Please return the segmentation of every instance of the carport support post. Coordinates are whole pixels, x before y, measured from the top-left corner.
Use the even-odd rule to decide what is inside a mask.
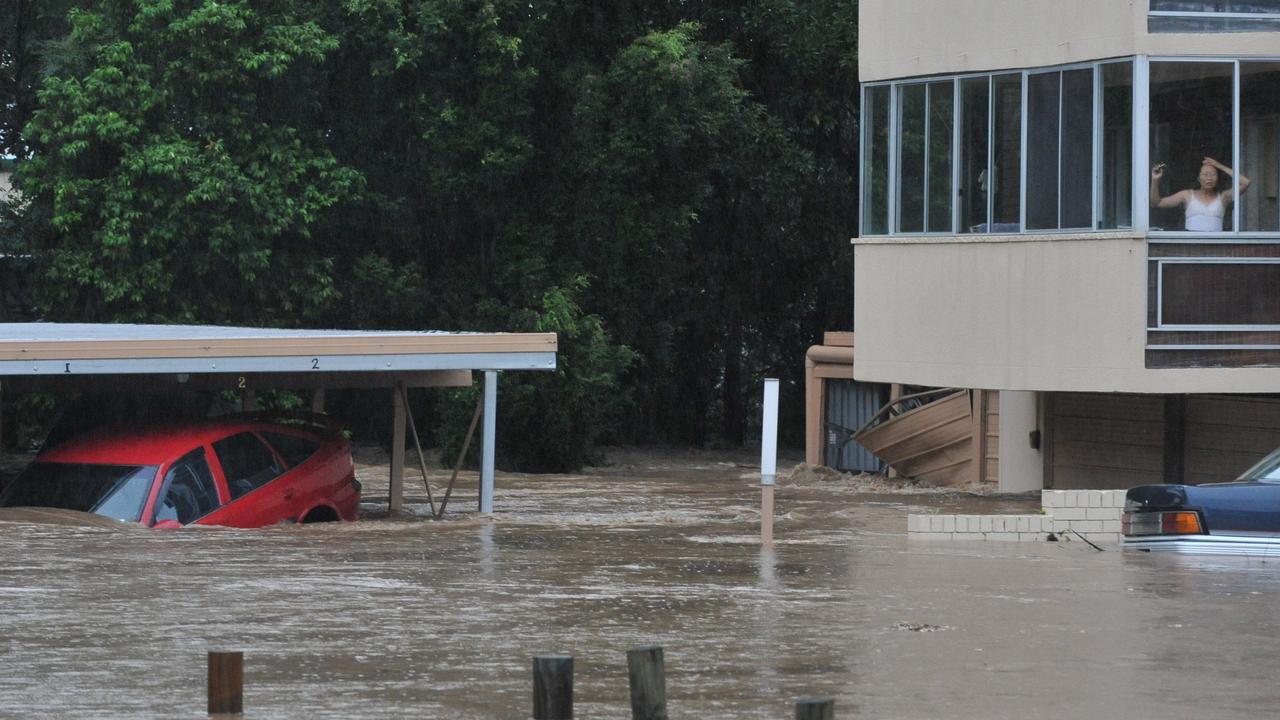
[[[405,455],[406,411],[402,386],[398,384],[392,391],[393,417],[393,436],[391,452],[391,461],[388,494],[388,512],[397,512],[403,509],[403,498]]]
[[[497,384],[498,373],[494,371],[485,371],[481,475],[480,478],[479,513],[493,513],[495,452],[496,426]]]

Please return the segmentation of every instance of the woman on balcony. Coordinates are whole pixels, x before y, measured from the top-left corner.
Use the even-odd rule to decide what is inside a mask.
[[[1238,177],[1238,190],[1231,188],[1219,190],[1219,172],[1235,178],[1234,170],[1212,158],[1205,156],[1198,176],[1199,188],[1180,191],[1168,196],[1160,196],[1159,183],[1166,169],[1163,163],[1156,165],[1151,172],[1150,203],[1153,208],[1185,207],[1185,230],[1195,232],[1221,232],[1224,228],[1224,220],[1228,205],[1233,202],[1237,192],[1243,193],[1251,182],[1242,173]]]

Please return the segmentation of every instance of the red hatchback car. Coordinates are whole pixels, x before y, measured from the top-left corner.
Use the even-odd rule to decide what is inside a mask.
[[[0,494],[0,507],[52,507],[83,511],[153,527],[174,528],[190,524],[254,528],[285,521],[304,522],[357,519],[360,491],[349,446],[338,425],[321,416],[270,417],[262,416],[231,416],[162,426],[119,426],[97,430],[47,449]]]

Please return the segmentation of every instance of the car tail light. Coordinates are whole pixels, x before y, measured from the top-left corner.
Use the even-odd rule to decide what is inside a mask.
[[[1124,536],[1203,534],[1203,530],[1198,513],[1194,511],[1170,511],[1168,512],[1127,512],[1122,515],[1121,531]]]

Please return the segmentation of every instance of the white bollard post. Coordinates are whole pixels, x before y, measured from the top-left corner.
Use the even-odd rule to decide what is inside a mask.
[[[773,497],[776,478],[777,422],[779,383],[777,379],[765,379],[762,422],[761,457],[761,542],[765,545],[771,545],[773,540]]]
[[[491,514],[493,510],[496,440],[496,418],[498,373],[494,371],[485,371],[482,441],[482,460],[480,476],[479,512],[483,514]]]

